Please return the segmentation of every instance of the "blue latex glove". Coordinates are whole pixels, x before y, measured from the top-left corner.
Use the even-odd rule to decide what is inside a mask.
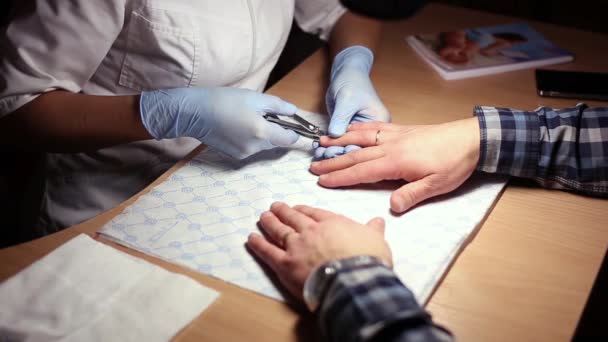
[[[292,145],[298,140],[298,134],[267,121],[263,117],[264,113],[292,116],[298,107],[275,96],[258,93],[247,89],[229,88],[178,88],[176,89],[145,91],[140,94],[140,111],[142,122],[150,134],[157,139],[167,139],[181,137],[192,137],[219,151],[235,158],[242,159],[263,150]]]
[[[390,122],[390,114],[379,98],[373,86],[369,76],[373,61],[373,54],[368,48],[361,46],[353,46],[345,49],[336,55],[332,67],[329,87],[326,94],[326,104],[330,119],[328,134],[333,137],[338,137],[344,134],[349,124],[355,122],[379,121]],[[352,145],[344,147],[335,146],[330,148],[318,147],[315,151],[315,159],[331,158],[346,153],[361,147]]]
[[[352,151],[357,150],[362,148],[356,145],[336,146],[324,147],[320,146],[318,142],[314,140],[313,144],[314,152],[314,159],[317,160],[328,159],[343,155]]]

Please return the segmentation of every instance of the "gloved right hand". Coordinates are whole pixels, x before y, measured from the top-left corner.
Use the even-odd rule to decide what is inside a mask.
[[[262,116],[267,113],[290,116],[294,115],[298,107],[275,96],[255,92],[251,90],[235,88],[176,88],[176,89],[145,91],[140,95],[140,114],[143,125],[155,139],[168,139],[180,137],[192,137],[219,151],[235,158],[242,159],[263,150],[288,146],[295,143],[298,138],[297,134],[265,120]]]
[[[331,118],[328,128],[329,136],[336,138],[342,136],[346,131],[349,124],[358,122],[381,121],[390,122],[390,114],[378,96],[369,76],[373,61],[373,53],[368,48],[361,46],[351,46],[341,51],[334,59],[331,71],[330,82],[326,95],[327,110]],[[322,159],[333,158],[361,148],[355,145],[348,146],[333,146],[329,147],[315,146],[314,159]]]

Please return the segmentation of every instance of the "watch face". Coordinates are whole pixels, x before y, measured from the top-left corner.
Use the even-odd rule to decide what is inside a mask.
[[[321,299],[330,284],[337,275],[340,270],[345,269],[354,269],[365,266],[375,264],[383,264],[379,258],[370,256],[357,256],[329,262],[314,269],[305,281],[303,292],[303,298],[308,308],[313,312],[318,308]]]
[[[313,271],[306,280],[304,286],[303,297],[306,304],[310,311],[313,312],[317,309],[320,303],[320,296],[323,294],[325,286],[329,283],[329,281],[336,272],[335,268],[330,265],[334,262],[320,266]]]

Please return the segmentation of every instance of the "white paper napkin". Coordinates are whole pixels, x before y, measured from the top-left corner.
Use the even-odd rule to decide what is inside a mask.
[[[0,341],[166,341],[170,339],[211,304],[218,295],[216,291],[205,287],[185,276],[169,272],[160,267],[136,258],[98,242],[84,234],[76,237],[0,285]]]

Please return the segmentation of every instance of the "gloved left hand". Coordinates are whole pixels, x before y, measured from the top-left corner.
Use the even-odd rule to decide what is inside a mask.
[[[390,122],[390,114],[379,98],[372,84],[369,75],[374,59],[373,54],[368,48],[361,46],[353,46],[343,50],[335,57],[332,67],[329,87],[326,94],[326,103],[328,112],[331,117],[328,132],[331,137],[338,137],[343,135],[350,123],[359,122],[377,121]],[[349,146],[315,147],[315,159],[321,159],[332,158],[360,148],[354,145]]]

